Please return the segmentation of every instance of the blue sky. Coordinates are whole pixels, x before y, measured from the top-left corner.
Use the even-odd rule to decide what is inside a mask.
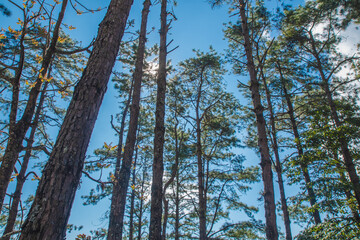
[[[169,48],[179,46],[179,48],[172,52],[168,57],[175,64],[187,58],[194,56],[192,49],[199,49],[203,51],[207,51],[210,45],[220,53],[227,47],[227,42],[222,35],[223,24],[229,21],[228,10],[226,7],[219,7],[212,10],[210,6],[205,0],[178,0],[178,6],[174,8],[174,12],[178,20],[173,23],[168,39],[173,41]],[[80,189],[77,193],[69,223],[84,226],[83,233],[101,227],[107,227],[107,223],[98,221],[109,207],[109,201],[105,200],[101,201],[97,207],[90,206],[84,207],[80,198],[81,195],[87,193],[93,187],[85,177],[83,177],[83,182]],[[115,97],[116,92],[110,83],[101,108],[95,127],[88,150],[88,154],[92,153],[94,149],[102,146],[104,142],[117,142],[117,138],[110,126],[110,116],[121,111],[114,103],[118,101]],[[96,36],[98,25],[105,13],[105,10],[92,14],[86,14],[78,15],[68,5],[68,10],[65,16],[64,22],[77,28],[68,32],[74,39],[81,41],[83,46],[87,46]],[[158,43],[159,39],[158,29],[160,18],[159,9],[159,5],[155,5],[150,11],[149,20],[149,29],[155,26],[155,30],[148,37],[148,46]],[[246,197],[247,201],[259,207],[260,211],[259,218],[263,219],[263,205],[256,200],[259,196],[258,194],[262,187],[261,183],[253,187],[255,189]],[[137,30],[140,22],[140,16],[143,0],[135,0],[131,12],[129,19],[135,19],[135,30]],[[14,25],[19,14],[16,9],[10,8],[13,13],[11,17],[0,16],[0,27],[6,28],[10,25]],[[111,1],[107,0],[88,0],[84,2],[88,8],[96,9],[100,7],[104,7]],[[259,162],[258,157],[250,150],[240,150],[248,159],[246,164],[251,165],[257,165]],[[236,82],[238,77],[233,76],[229,74],[226,79],[230,91],[234,92],[239,98],[240,96],[236,88]],[[267,1],[271,9],[280,6],[279,1]],[[34,188],[33,184],[29,184],[26,192],[31,192]],[[74,239],[77,232],[68,235],[68,239]],[[277,225],[282,226],[282,221],[279,217]],[[277,189],[276,181],[274,182],[275,189]]]

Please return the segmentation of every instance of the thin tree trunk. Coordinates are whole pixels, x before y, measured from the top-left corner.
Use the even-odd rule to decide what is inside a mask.
[[[175,240],[180,240],[180,230],[179,232],[180,224],[180,198],[179,193],[180,189],[179,172],[179,168],[177,168],[176,177],[176,189],[175,210]]]
[[[201,75],[200,82],[199,86],[197,90],[197,98],[195,111],[196,115],[196,151],[197,161],[198,175],[197,173],[198,181],[198,186],[199,208],[198,212],[199,216],[199,240],[206,240],[207,236],[206,229],[206,202],[204,176],[204,170],[202,152],[201,131],[200,106],[200,102],[202,90],[203,80],[203,74],[205,67],[201,70]]]
[[[175,148],[175,162],[172,168],[171,174],[169,179],[165,184],[163,193],[164,209],[164,216],[162,234],[162,240],[166,240],[166,231],[168,219],[169,209],[168,205],[169,205],[168,201],[166,198],[166,192],[169,186],[174,182],[176,175],[178,171],[179,159],[179,151],[180,151],[178,135],[178,126],[179,122],[177,116],[177,112],[176,114],[177,109],[175,109],[175,116],[174,116],[176,123],[174,127]],[[176,104],[175,102],[175,106],[176,108]]]
[[[13,200],[10,209],[6,227],[4,231],[2,240],[9,240],[11,236],[5,237],[3,236],[13,231],[15,224],[18,211],[18,207],[20,202],[23,186],[26,180],[26,173],[29,161],[31,157],[32,150],[32,146],[34,141],[36,130],[38,126],[39,120],[43,106],[45,98],[45,93],[48,85],[48,81],[44,85],[33,121],[32,124],[32,128],[30,133],[26,152],[21,165],[21,169],[17,178],[17,182],[15,191],[13,195]]]
[[[46,165],[36,193],[35,198],[21,232],[20,240],[29,240],[40,239],[44,240],[63,239],[65,236],[67,223],[77,187],[78,187],[85,158],[87,148],[90,138],[107,85],[113,67],[115,62],[121,40],[125,29],[126,23],[133,0],[112,0],[104,19],[100,25],[97,38],[94,43],[93,50],[89,58],[88,63],[79,82],[75,88],[73,96],[63,123],[57,138],[55,145],[48,162]]]
[[[161,17],[160,40],[159,65],[157,84],[157,93],[155,118],[154,143],[154,148],[153,171],[151,191],[151,209],[149,233],[149,240],[161,240],[161,229],[163,190],[163,158],[164,140],[165,128],[164,124],[165,118],[165,105],[166,83],[166,69],[167,47],[167,34],[168,30],[167,15],[167,0],[161,0]]]
[[[144,196],[144,192],[145,178],[147,170],[148,169],[144,168],[143,173],[141,187],[140,204],[139,210],[138,227],[138,235],[137,239],[140,240],[141,240],[142,232],[142,220],[143,214]]]
[[[58,40],[60,29],[65,12],[68,0],[64,0],[55,25],[52,38],[48,48],[46,49],[41,68],[42,69],[37,79],[34,87],[30,91],[28,100],[23,114],[20,120],[16,123],[17,110],[18,106],[20,81],[23,66],[25,58],[25,52],[23,44],[24,36],[25,38],[26,25],[22,32],[20,48],[20,61],[13,85],[13,99],[11,104],[10,121],[9,137],[6,149],[2,159],[0,170],[0,211],[1,211],[7,188],[14,168],[22,148],[23,141],[28,130],[30,128],[36,106],[37,99],[43,82],[42,78],[45,77],[56,49],[56,44]]]
[[[136,148],[135,153],[133,170],[132,175],[132,191],[130,201],[130,210],[129,229],[129,240],[133,240],[134,238],[134,214],[135,200],[135,196],[136,176],[136,172],[138,153],[138,148]]]
[[[282,69],[279,63],[277,63],[277,67],[279,71],[281,84],[282,84],[282,88],[284,92],[284,96],[287,103],[288,108],[288,112],[294,137],[294,142],[295,142],[299,157],[301,159],[300,163],[300,167],[305,181],[305,186],[307,190],[309,198],[310,206],[314,208],[312,214],[315,224],[319,224],[321,223],[321,219],[320,214],[317,208],[315,207],[317,202],[316,196],[313,190],[311,179],[309,174],[308,169],[306,164],[304,164],[304,153],[300,140],[300,136],[295,118],[295,114],[291,99],[286,87],[283,76]]]
[[[278,182],[280,193],[281,205],[283,214],[285,229],[286,236],[286,240],[292,240],[291,225],[291,224],[287,203],[286,198],[283,178],[282,173],[282,165],[280,160],[278,143],[277,138],[277,132],[275,124],[275,120],[272,102],[271,99],[271,95],[264,75],[263,74],[262,70],[261,68],[261,73],[265,90],[268,107],[270,115],[270,127],[271,125],[270,135],[272,139],[272,147],[274,152],[275,158],[275,167],[277,174]]]
[[[139,44],[137,52],[134,75],[133,74],[134,88],[130,113],[129,129],[128,130],[121,169],[117,167],[115,173],[115,177],[116,181],[114,183],[111,204],[109,224],[108,235],[107,240],[122,240],[123,224],[125,211],[126,199],[129,182],[133,154],[136,140],[136,136],[138,124],[138,119],[140,107],[141,84],[142,80],[146,37],[147,22],[149,10],[151,4],[150,0],[145,0],[142,12],[142,19],[139,40]]]
[[[332,93],[330,89],[329,78],[331,77],[331,73],[327,78],[325,75],[323,68],[323,64],[320,58],[320,54],[317,50],[314,38],[311,32],[309,33],[312,50],[312,53],[316,60],[318,70],[322,80],[322,87],[325,92],[325,96],[329,106],[332,118],[335,124],[336,128],[340,128],[343,125],[339,118],[336,106],[333,97]],[[351,184],[352,184],[359,211],[360,209],[360,181],[351,153],[350,153],[348,140],[340,133],[339,139],[341,150],[344,160],[345,166],[349,176]]]
[[[239,9],[241,18],[244,41],[244,45],[247,59],[247,66],[249,73],[251,83],[250,87],[256,119],[258,135],[258,143],[261,160],[262,175],[264,187],[264,200],[266,227],[266,235],[268,240],[278,240],[278,234],[276,220],[276,211],[274,191],[273,181],[272,164],[270,159],[270,155],[266,131],[266,124],[263,113],[264,109],[261,103],[261,98],[259,90],[259,83],[253,59],[252,46],[249,34],[248,24],[245,9],[246,5],[244,0],[239,0],[240,5]]]

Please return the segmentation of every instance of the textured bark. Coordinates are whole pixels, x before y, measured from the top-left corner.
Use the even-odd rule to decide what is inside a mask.
[[[9,240],[11,236],[5,237],[3,236],[11,232],[12,232],[15,224],[18,211],[18,207],[20,202],[23,186],[26,180],[26,173],[29,161],[30,161],[32,151],[32,147],[34,140],[36,131],[39,121],[40,116],[45,98],[45,93],[48,85],[48,81],[44,85],[37,108],[32,124],[32,128],[29,136],[27,148],[23,161],[21,165],[21,169],[17,178],[17,182],[15,190],[12,197],[12,201],[6,226],[4,231],[2,240]]]
[[[286,236],[286,240],[292,240],[291,225],[291,223],[286,198],[283,178],[282,173],[282,165],[280,160],[278,143],[277,138],[277,132],[275,124],[275,120],[272,102],[271,100],[271,96],[265,77],[263,76],[262,69],[261,71],[262,77],[266,95],[270,117],[270,125],[271,127],[270,134],[272,141],[272,147],[275,157],[275,169],[277,174],[280,196],[281,202],[281,206],[283,214],[285,229]]]
[[[50,44],[46,50],[44,55],[40,74],[36,81],[35,86],[30,91],[27,103],[23,114],[20,120],[16,123],[17,112],[19,97],[20,80],[25,57],[25,51],[23,43],[27,26],[25,24],[22,33],[20,43],[20,54],[19,65],[14,78],[13,87],[13,93],[11,106],[10,119],[9,136],[6,149],[1,163],[0,172],[0,211],[1,211],[7,188],[14,168],[19,156],[26,133],[30,127],[33,116],[35,111],[37,99],[43,82],[41,76],[46,74],[50,65],[51,61],[56,49],[56,44],[58,40],[60,28],[65,12],[68,0],[64,0],[56,22]]]
[[[151,213],[150,217],[149,240],[160,240],[161,238],[162,203],[163,197],[163,158],[164,140],[165,128],[164,124],[165,116],[165,105],[166,83],[166,69],[167,47],[167,34],[168,30],[167,15],[167,0],[161,0],[161,17],[160,40],[159,65],[157,84],[156,113],[155,111],[154,149],[153,170],[151,193]]]
[[[266,129],[266,124],[263,113],[264,109],[261,102],[261,98],[259,90],[259,83],[257,76],[255,65],[253,60],[252,45],[250,38],[248,25],[244,0],[239,0],[239,6],[245,49],[247,61],[247,66],[250,78],[250,88],[256,119],[259,151],[261,156],[261,161],[262,175],[264,187],[264,200],[266,227],[266,236],[268,240],[278,240],[278,234],[276,222],[276,210],[274,192],[272,166],[268,144]]]
[[[46,165],[36,193],[35,198],[21,232],[20,239],[39,240],[45,240],[64,239],[66,231],[66,227],[76,190],[79,184],[87,148],[103,97],[106,91],[108,81],[118,53],[119,47],[125,28],[130,9],[133,2],[132,0],[112,0],[104,19],[101,23],[99,28],[98,35],[94,43],[93,50],[89,58],[88,63],[79,82],[75,88],[74,93],[51,155]]]
[[[298,131],[297,123],[295,119],[295,114],[291,99],[286,87],[283,76],[281,67],[279,63],[277,63],[277,67],[279,71],[282,88],[284,92],[284,96],[286,100],[288,108],[288,112],[290,119],[292,129],[293,133],[295,139],[294,139],[298,153],[300,160],[301,158],[300,165],[305,182],[305,186],[308,193],[309,198],[310,206],[315,208],[314,209],[312,215],[314,219],[315,224],[319,224],[321,223],[321,219],[320,214],[317,208],[313,207],[316,205],[317,201],[316,196],[314,192],[312,187],[312,183],[307,167],[303,160],[304,158],[304,152],[302,146],[300,142],[300,135]]]
[[[144,0],[144,7],[142,13],[142,20],[139,40],[139,44],[137,52],[134,75],[133,74],[134,87],[132,99],[132,103],[130,109],[130,116],[129,127],[125,145],[122,164],[120,169],[120,162],[117,166],[115,173],[115,181],[113,187],[109,223],[108,235],[107,240],[122,240],[123,224],[125,211],[126,199],[130,176],[132,160],[136,140],[136,136],[138,124],[138,119],[140,107],[141,81],[142,81],[144,56],[145,51],[146,35],[147,22],[149,10],[151,3],[149,0]]]

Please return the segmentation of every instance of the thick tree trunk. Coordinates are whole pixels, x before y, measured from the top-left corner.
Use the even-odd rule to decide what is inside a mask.
[[[160,40],[159,66],[157,82],[157,88],[156,111],[155,116],[156,118],[154,134],[154,150],[153,171],[151,193],[151,213],[150,217],[149,240],[161,240],[161,221],[162,217],[163,183],[163,156],[164,140],[165,128],[164,124],[165,116],[165,105],[166,83],[166,69],[167,47],[167,34],[168,30],[167,15],[167,0],[161,0],[161,17]]]
[[[48,81],[44,85],[37,108],[32,124],[32,128],[29,137],[26,152],[21,165],[21,169],[17,177],[17,181],[16,188],[13,194],[12,198],[12,203],[10,209],[6,227],[5,228],[3,235],[5,235],[13,231],[15,224],[18,211],[18,207],[20,202],[23,186],[26,180],[26,173],[29,161],[30,161],[32,150],[32,146],[34,141],[36,130],[38,126],[40,116],[45,98],[45,93],[48,85]],[[9,240],[10,236],[6,237],[3,237],[2,240]]]
[[[292,240],[291,225],[291,224],[287,203],[286,198],[283,178],[282,173],[282,165],[280,160],[278,143],[277,138],[277,132],[275,124],[275,120],[272,102],[271,99],[271,94],[268,88],[268,86],[264,75],[263,74],[262,69],[261,71],[262,77],[265,90],[268,107],[270,115],[270,127],[271,125],[270,135],[272,139],[272,147],[274,152],[275,158],[275,167],[277,174],[278,182],[280,193],[281,205],[283,214],[285,229],[286,236],[286,240]]]
[[[58,40],[60,29],[65,12],[68,0],[64,0],[55,25],[52,38],[48,48],[46,49],[41,68],[42,69],[39,76],[36,81],[35,86],[30,91],[28,100],[23,114],[20,120],[16,122],[18,104],[19,96],[20,80],[25,57],[23,42],[25,34],[26,28],[22,31],[20,46],[20,60],[14,81],[13,88],[13,93],[11,106],[10,119],[9,137],[5,151],[1,164],[0,171],[0,211],[1,211],[7,188],[14,168],[19,156],[26,133],[30,127],[36,106],[37,99],[42,85],[42,77],[46,75],[47,72],[56,49],[56,44]]]
[[[147,22],[149,10],[151,4],[150,0],[145,0],[142,12],[142,19],[139,40],[139,44],[137,52],[134,75],[133,74],[134,86],[132,102],[130,109],[130,116],[129,127],[125,145],[121,170],[118,166],[115,172],[115,179],[112,196],[110,214],[108,234],[108,240],[122,240],[123,223],[125,210],[127,191],[129,183],[132,159],[135,146],[138,123],[138,119],[140,107],[141,84],[142,80],[146,37]]]
[[[256,116],[256,120],[258,135],[258,143],[261,160],[262,175],[264,187],[264,200],[266,227],[266,235],[268,240],[278,240],[278,234],[276,220],[276,211],[274,191],[273,181],[272,164],[270,159],[270,155],[266,131],[266,124],[263,113],[264,109],[261,103],[261,99],[259,89],[259,83],[253,59],[252,46],[249,34],[248,24],[246,14],[246,5],[244,0],[239,0],[240,5],[239,7],[244,40],[244,44],[247,60],[247,66],[249,73],[251,83],[250,87],[254,109]]]
[[[305,182],[305,186],[307,190],[309,198],[310,206],[314,207],[312,215],[314,219],[315,224],[319,224],[321,223],[321,219],[320,214],[317,208],[315,208],[316,202],[317,204],[316,196],[313,190],[312,185],[311,179],[309,174],[307,166],[304,162],[304,153],[300,140],[300,136],[295,118],[295,114],[291,99],[286,87],[283,76],[281,67],[280,66],[278,62],[277,65],[280,74],[280,78],[285,99],[287,103],[289,116],[294,137],[294,141],[296,144],[297,149],[300,160],[300,165]]]
[[[49,160],[46,165],[36,193],[34,201],[27,218],[23,226],[20,238],[22,240],[28,239],[29,240],[44,240],[63,239],[65,236],[67,223],[77,187],[78,187],[85,158],[87,148],[90,138],[107,85],[113,67],[115,62],[121,40],[125,29],[126,23],[133,0],[112,0],[104,19],[100,25],[97,38],[94,43],[94,47],[82,76],[74,91],[72,99]]]

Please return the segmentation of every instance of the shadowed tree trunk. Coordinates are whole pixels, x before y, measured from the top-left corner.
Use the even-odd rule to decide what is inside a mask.
[[[151,213],[150,217],[149,240],[161,240],[161,230],[163,190],[163,158],[164,140],[165,128],[164,124],[165,116],[165,104],[166,82],[166,69],[167,47],[167,34],[168,30],[167,15],[167,0],[161,0],[161,17],[160,40],[159,65],[157,83],[157,93],[155,118],[154,143],[154,150],[153,171],[151,191]]]
[[[286,240],[292,240],[291,225],[287,203],[286,198],[283,178],[282,173],[282,165],[280,160],[278,143],[277,138],[277,132],[275,124],[275,119],[273,107],[271,99],[271,94],[268,87],[265,76],[264,76],[261,68],[261,73],[266,95],[270,117],[270,134],[272,145],[273,150],[275,157],[275,162],[274,166],[277,173],[278,182],[281,202],[281,206],[283,214],[285,229],[286,236]]]
[[[244,39],[244,44],[247,61],[247,66],[250,78],[250,88],[256,119],[259,151],[261,156],[261,161],[262,175],[264,187],[264,192],[263,194],[264,200],[266,227],[266,236],[268,240],[278,240],[278,234],[276,220],[276,210],[274,192],[272,166],[268,144],[266,129],[266,124],[263,113],[264,109],[261,102],[261,98],[259,90],[259,83],[253,58],[252,45],[249,34],[248,24],[246,14],[246,4],[244,0],[239,0],[239,7],[242,27],[242,31]]]
[[[85,158],[87,148],[103,97],[106,91],[108,81],[114,65],[126,24],[129,13],[133,0],[111,0],[108,10],[99,28],[98,35],[94,43],[93,49],[88,61],[87,65],[79,82],[75,88],[74,93],[51,155],[43,171],[43,174],[36,192],[35,198],[23,227],[20,238],[22,240],[29,240],[40,239],[45,240],[64,239],[65,237],[67,223],[77,187],[78,187]]]
[[[35,85],[30,91],[26,106],[23,114],[20,120],[16,122],[19,99],[20,77],[21,79],[22,70],[25,59],[24,47],[23,42],[26,30],[26,24],[22,32],[20,43],[20,56],[19,65],[14,78],[10,117],[9,137],[8,140],[4,155],[2,159],[0,170],[0,211],[1,211],[7,188],[10,181],[11,175],[23,146],[23,142],[26,134],[31,125],[36,106],[37,99],[42,85],[43,79],[48,71],[52,58],[56,50],[56,45],[58,40],[60,29],[65,12],[68,0],[64,0],[53,31],[53,35],[44,55],[41,67],[41,71],[35,83]]]
[[[277,67],[280,75],[280,79],[285,99],[287,103],[288,108],[288,112],[290,119],[291,125],[293,132],[294,138],[296,145],[299,157],[301,159],[300,164],[300,165],[305,182],[305,186],[307,190],[311,207],[313,207],[317,204],[316,196],[313,190],[312,185],[311,179],[306,165],[304,162],[304,153],[300,140],[300,136],[295,118],[295,114],[291,99],[285,84],[283,76],[282,69],[279,63],[277,63]],[[321,219],[320,214],[317,208],[314,208],[312,215],[314,219],[315,224],[319,224],[321,223]]]
[[[133,75],[134,87],[132,99],[132,103],[130,109],[130,116],[129,127],[125,145],[122,164],[120,170],[120,162],[117,166],[115,173],[115,181],[113,185],[113,191],[111,201],[108,235],[108,240],[122,240],[123,222],[125,211],[126,199],[130,176],[132,159],[136,140],[136,136],[138,124],[138,120],[140,105],[141,85],[143,73],[143,66],[145,49],[146,37],[147,22],[149,10],[151,4],[150,0],[145,0],[142,12],[142,18],[140,34],[135,66],[135,70]]]

